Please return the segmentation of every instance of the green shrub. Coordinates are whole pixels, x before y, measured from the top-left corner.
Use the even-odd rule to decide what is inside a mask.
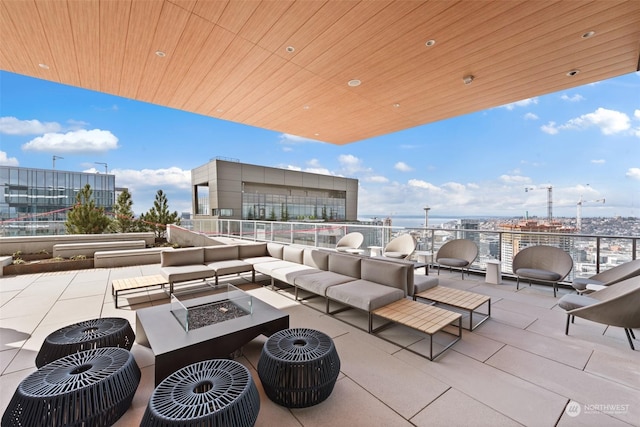
[[[20,264],[24,264],[27,262],[20,258],[16,258],[13,260],[13,264],[16,265]]]
[[[84,255],[76,255],[69,258],[72,260],[85,260],[86,258],[86,256]]]

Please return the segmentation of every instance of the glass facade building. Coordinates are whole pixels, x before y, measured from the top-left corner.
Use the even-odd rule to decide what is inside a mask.
[[[96,206],[104,207],[106,211],[111,211],[115,202],[115,175],[64,171],[5,166],[0,166],[0,183],[2,190],[0,197],[0,220],[5,221],[19,218],[32,221],[65,221],[67,211],[74,205],[77,193],[88,183],[91,187]]]
[[[287,221],[336,221],[340,222],[357,220],[357,204],[358,180],[354,179],[245,164],[234,161],[216,159],[192,171],[193,198],[194,216],[228,219]]]

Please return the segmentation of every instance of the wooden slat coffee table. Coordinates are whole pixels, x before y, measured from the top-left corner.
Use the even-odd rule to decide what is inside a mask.
[[[407,299],[402,299],[375,310],[371,313],[373,314],[399,324],[412,328],[429,335],[430,339],[430,352],[428,359],[433,360],[461,339],[462,331],[461,318],[461,314]],[[434,356],[433,352],[433,335],[441,331],[448,333],[457,337]],[[451,325],[457,321],[458,333],[457,335],[442,330],[447,326]],[[421,354],[407,348],[406,349],[416,353]]]
[[[471,331],[488,319],[491,314],[491,306],[490,297],[485,295],[475,293],[441,286],[437,286],[414,295],[414,301],[418,298],[429,300],[434,302],[451,306],[459,309],[468,311],[470,320],[469,323],[469,328],[464,328]],[[485,316],[475,326],[473,323],[473,313],[481,306],[486,303],[488,308],[487,313],[476,313]]]
[[[156,286],[164,287],[164,285],[168,284],[167,280],[161,275],[153,275],[149,276],[143,276],[121,279],[116,279],[112,281],[112,294],[115,300],[115,308],[118,308],[118,297],[121,292],[126,291],[133,291],[145,288]]]

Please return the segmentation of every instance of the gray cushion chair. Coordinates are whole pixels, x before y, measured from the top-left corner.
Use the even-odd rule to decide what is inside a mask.
[[[567,320],[565,334],[568,335],[570,322],[574,324],[576,316],[599,323],[624,328],[631,349],[635,350],[632,339],[636,339],[632,328],[640,328],[640,276],[636,276],[611,285],[587,295],[573,294],[564,295],[559,301],[559,306],[567,311]]]
[[[596,285],[599,287],[609,286],[632,277],[640,275],[640,259],[636,259],[616,266],[600,273],[591,276],[587,278],[574,278],[572,284],[578,293],[589,293],[594,291],[587,289],[587,285]]]
[[[478,253],[478,247],[474,241],[466,239],[456,239],[445,243],[438,251],[436,257],[436,262],[438,265],[438,274],[439,276],[440,266],[454,267],[461,268],[462,274],[462,279],[464,279],[464,270],[466,267],[468,274],[471,265],[477,257]]]
[[[517,289],[519,289],[519,283],[520,279],[527,279],[530,286],[532,280],[540,282],[549,283],[553,285],[554,298],[557,294],[557,284],[569,274],[573,267],[573,261],[570,255],[562,249],[556,247],[541,245],[527,247],[519,251],[512,260],[512,269],[517,278]]]
[[[399,259],[405,259],[409,257],[414,251],[417,243],[414,237],[410,234],[403,234],[399,236],[392,239],[385,247],[383,253],[384,257]]]
[[[352,252],[359,249],[362,244],[364,240],[364,236],[358,232],[352,232],[343,236],[336,244],[335,249],[340,252]]]

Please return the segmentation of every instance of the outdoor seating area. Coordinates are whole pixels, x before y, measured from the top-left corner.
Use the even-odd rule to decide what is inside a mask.
[[[564,335],[566,312],[548,292],[548,285],[533,285],[517,292],[515,280],[504,279],[500,285],[485,283],[483,275],[473,273],[464,280],[455,272],[441,272],[436,287],[464,294],[472,294],[485,301],[490,311],[480,327],[471,319],[474,311],[457,304],[434,307],[425,302],[406,298],[391,304],[373,311],[374,333],[367,333],[369,316],[361,310],[347,310],[328,315],[323,298],[295,299],[296,289],[279,282],[272,291],[269,277],[261,273],[244,272],[219,278],[221,283],[230,283],[288,315],[290,327],[315,330],[330,337],[339,358],[340,373],[330,394],[321,402],[310,407],[284,407],[272,401],[266,393],[258,374],[261,354],[268,337],[260,335],[244,345],[234,359],[249,370],[260,396],[260,408],[255,425],[317,425],[320,419],[322,424],[343,425],[457,425],[473,423],[477,425],[539,425],[570,424],[576,419],[565,411],[570,402],[591,405],[618,404],[627,409],[613,413],[598,409],[580,416],[585,423],[597,425],[633,424],[640,414],[640,407],[634,406],[640,386],[632,374],[640,362],[640,352],[630,350],[624,329],[582,319],[574,324],[570,335]],[[36,370],[36,357],[46,337],[64,326],[100,317],[126,318],[134,326],[137,311],[170,303],[165,290],[156,286],[139,287],[117,295],[121,302],[116,309],[112,284],[136,277],[159,277],[160,264],[6,277],[2,279],[2,339],[0,389],[0,408],[4,413],[18,384]],[[142,372],[140,382],[130,406],[114,425],[119,426],[140,425],[155,387],[155,359],[152,349],[135,342],[130,350]],[[427,316],[446,314],[449,318],[418,326],[414,322]],[[560,286],[557,292],[562,296],[575,294],[573,288]],[[583,387],[567,388],[566,383],[581,383]],[[406,308],[418,311],[397,317]],[[405,308],[393,309],[392,304],[408,304]],[[416,273],[415,278],[437,278]],[[357,407],[366,407],[368,411],[352,411]],[[297,289],[304,297],[308,291]]]

